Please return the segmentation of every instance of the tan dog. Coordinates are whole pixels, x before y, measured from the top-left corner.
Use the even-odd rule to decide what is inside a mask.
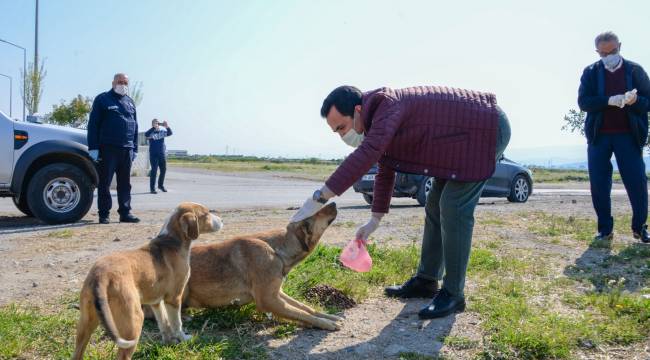
[[[140,304],[150,304],[165,342],[179,342],[189,338],[183,333],[180,315],[182,293],[187,282],[190,270],[189,259],[191,241],[197,239],[201,233],[214,232],[220,230],[223,226],[220,218],[212,213],[203,205],[185,202],[179,205],[168,218],[159,235],[148,244],[136,250],[121,251],[100,258],[92,267],[84,283],[80,298],[80,318],[77,328],[76,346],[73,359],[81,359],[90,337],[100,320],[106,329],[108,335],[119,346],[118,359],[130,359],[137,345],[144,319]]]
[[[284,278],[290,270],[308,256],[316,247],[323,233],[337,215],[336,205],[333,203],[326,206],[313,216],[300,222],[292,223],[284,229],[237,237],[223,242],[205,245],[198,245],[192,248],[190,261],[192,268],[192,273],[183,297],[185,306],[197,308],[213,308],[232,304],[243,305],[254,301],[259,311],[272,313],[280,317],[296,321],[306,325],[328,330],[337,330],[339,317],[318,312],[285,294],[281,288]]]

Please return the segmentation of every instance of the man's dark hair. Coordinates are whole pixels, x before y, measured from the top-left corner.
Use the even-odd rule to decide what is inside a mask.
[[[339,113],[345,116],[353,116],[354,112],[354,106],[362,104],[362,93],[357,87],[344,85],[336,88],[327,96],[323,103],[320,113],[324,119],[330,111],[332,106],[336,107]]]

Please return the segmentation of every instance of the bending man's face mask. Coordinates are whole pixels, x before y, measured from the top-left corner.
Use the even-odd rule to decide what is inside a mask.
[[[361,134],[357,133],[355,129],[356,121],[356,116],[353,115],[353,123],[351,128],[341,137],[344,142],[348,145],[355,148],[359,146],[360,146],[364,139],[364,135],[362,132]]]

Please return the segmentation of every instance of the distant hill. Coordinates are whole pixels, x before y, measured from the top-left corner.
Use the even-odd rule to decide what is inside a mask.
[[[570,169],[576,169],[587,170],[587,154],[586,145],[575,145],[573,146],[543,147],[511,149],[507,149],[505,154],[508,158],[525,165],[533,165],[551,168]],[[646,171],[650,171],[650,155],[643,158],[646,165]],[[615,170],[619,170],[613,155],[612,163]]]

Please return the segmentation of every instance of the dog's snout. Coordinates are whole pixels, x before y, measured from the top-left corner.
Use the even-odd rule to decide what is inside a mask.
[[[222,229],[223,227],[223,222],[221,218],[213,213],[210,214],[212,221],[212,226],[214,231],[218,231]]]

